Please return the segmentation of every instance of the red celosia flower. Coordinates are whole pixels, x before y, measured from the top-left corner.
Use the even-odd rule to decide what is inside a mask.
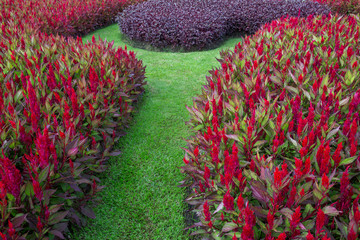
[[[16,168],[15,164],[8,158],[4,156],[4,158],[0,158],[0,172],[1,180],[5,187],[7,192],[8,193],[12,194],[17,200],[19,200],[21,184],[22,184],[20,171]]]
[[[189,163],[189,159],[188,161],[184,156],[183,160],[185,164],[188,164]]]
[[[42,188],[40,186],[39,182],[36,180],[34,178],[32,184],[34,192],[36,197],[40,202],[42,201],[43,193]]]
[[[279,170],[277,166],[274,173],[274,183],[276,187],[279,187],[282,183],[282,172],[280,171]]]
[[[234,232],[234,237],[233,235],[232,240],[237,240],[236,234]]]
[[[243,227],[241,237],[242,240],[254,240],[254,237],[253,226],[252,226],[247,223],[245,223],[245,225]]]
[[[200,192],[205,192],[205,190],[204,186],[200,180],[199,183]]]
[[[208,226],[211,228],[213,228],[213,224],[212,221],[209,221]]]
[[[269,210],[267,216],[268,227],[268,231],[272,231],[274,224],[274,214],[271,214],[271,210]]]
[[[336,168],[339,164],[341,160],[340,152],[341,152],[343,145],[342,147],[342,142],[340,142],[337,147],[332,157],[334,161],[334,168]]]
[[[327,190],[329,186],[329,180],[326,174],[324,173],[322,177],[322,184]]]
[[[324,236],[320,239],[323,240],[332,240],[328,237],[326,236],[328,235]]]
[[[295,197],[297,193],[297,189],[295,185],[294,186],[294,182],[291,190],[290,195],[287,202],[286,201],[286,205],[290,208],[291,208],[295,201]]]
[[[344,173],[343,171],[342,177],[340,183],[340,191],[343,195],[344,194],[349,185],[350,182],[349,179],[348,175],[349,177],[348,171],[349,167],[347,167],[345,171]]]
[[[74,172],[74,164],[72,160],[70,159],[69,158],[69,163],[71,174],[75,173]]]
[[[348,235],[347,240],[355,240],[359,239],[357,238],[358,236],[357,232],[354,231],[354,227],[351,227]]]
[[[329,172],[330,156],[330,148],[329,144],[327,144],[324,150],[323,157],[322,155],[320,169],[320,174],[325,174],[323,173],[327,174]]]
[[[300,192],[300,196],[303,197],[305,194],[304,188],[302,188]]]
[[[296,178],[300,178],[302,175],[302,170],[303,164],[302,160],[295,157],[295,176]]]
[[[210,175],[210,170],[206,165],[205,163],[204,174],[204,179],[207,180],[209,179]]]
[[[310,232],[310,230],[309,230],[307,235],[306,236],[306,240],[314,240],[315,238],[314,237]]]
[[[229,191],[228,190],[224,196],[223,201],[224,206],[227,211],[233,211],[234,209],[234,198],[231,196]]]
[[[198,146],[197,146],[194,151],[195,158],[196,157],[199,155],[199,150]]]
[[[286,240],[286,234],[285,233],[281,233],[278,237],[277,240]]]
[[[44,226],[42,222],[41,221],[40,216],[38,216],[37,226],[36,224],[38,232],[40,232],[41,233],[43,229],[43,225]]]
[[[321,208],[319,208],[317,213],[316,222],[316,233],[319,234],[325,223],[326,217],[324,213]]]
[[[13,238],[15,235],[15,230],[13,226],[13,224],[9,219],[8,222],[8,232],[11,238]]]
[[[211,219],[211,214],[209,210],[209,206],[207,201],[206,201],[203,206],[203,210],[205,218],[205,221],[210,221]]]
[[[353,141],[355,138],[355,134],[356,136],[358,126],[357,125],[357,120],[354,118],[351,124],[349,138],[350,141]]]
[[[309,173],[311,169],[311,162],[310,157],[308,157],[305,162],[305,164],[303,172],[304,175]]]
[[[303,76],[301,73],[298,78],[298,80],[300,84],[301,85],[303,81]]]
[[[358,148],[357,150],[357,145],[358,141],[352,141],[350,145],[350,156],[352,156],[352,157],[356,155]]]
[[[44,214],[45,218],[45,221],[48,221],[50,214],[50,212],[47,205],[45,205],[45,210]]]
[[[357,61],[355,61],[352,66],[352,68],[354,68],[355,69],[358,65]]]
[[[300,222],[301,216],[300,210],[300,206],[298,206],[295,210],[295,211],[291,217],[290,222],[290,229],[291,227],[292,231],[294,231]]]
[[[209,102],[208,100],[205,106],[205,112],[207,113],[208,112],[210,107]]]
[[[244,206],[244,201],[242,195],[243,194],[240,194],[237,199],[237,205],[239,210],[242,210]]]

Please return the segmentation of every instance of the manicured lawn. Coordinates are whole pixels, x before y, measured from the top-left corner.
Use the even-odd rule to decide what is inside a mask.
[[[188,239],[187,234],[183,231],[185,224],[183,213],[187,206],[184,202],[185,194],[184,189],[176,187],[183,178],[178,168],[183,164],[182,160],[184,152],[180,147],[185,147],[185,139],[191,134],[185,123],[189,118],[185,105],[192,104],[192,98],[201,91],[201,87],[205,82],[205,76],[210,69],[219,65],[216,60],[221,49],[234,47],[242,38],[233,38],[228,40],[219,48],[210,51],[183,53],[157,52],[127,47],[136,52],[138,58],[142,59],[146,67],[147,82],[146,93],[138,106],[132,124],[126,136],[122,138],[116,146],[122,151],[122,155],[111,158],[109,166],[109,170],[101,176],[103,185],[108,186],[99,195],[101,202],[94,210],[97,218],[89,221],[88,226],[75,233],[71,238],[76,239]],[[115,41],[115,46],[125,46],[117,24],[94,32],[93,34],[109,41]],[[90,40],[93,35],[85,36],[84,40]]]

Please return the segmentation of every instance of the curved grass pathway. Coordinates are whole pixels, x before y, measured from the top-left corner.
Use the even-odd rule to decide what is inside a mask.
[[[205,76],[210,69],[219,65],[216,60],[219,56],[219,50],[233,47],[241,38],[232,38],[223,43],[221,47],[210,51],[183,53],[172,53],[156,52],[128,47],[129,50],[133,50],[146,66],[147,85],[145,94],[135,113],[132,126],[128,130],[128,134],[122,138],[116,147],[123,151],[120,156],[111,158],[108,171],[101,176],[103,185],[108,186],[99,195],[101,202],[94,210],[97,218],[89,221],[87,226],[74,234],[70,239],[143,239],[185,239],[189,238],[183,230],[185,226],[183,213],[186,206],[183,201],[185,197],[184,189],[176,187],[182,179],[182,175],[177,167],[182,166],[183,150],[179,147],[185,147],[185,139],[191,134],[185,123],[190,118],[184,105],[192,105],[192,97],[201,92],[201,87],[205,82]],[[115,46],[125,46],[117,25],[112,25],[83,38],[85,41],[90,40],[93,34],[109,41],[115,41]]]

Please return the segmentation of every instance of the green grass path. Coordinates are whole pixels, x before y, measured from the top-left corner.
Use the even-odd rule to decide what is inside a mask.
[[[108,186],[99,195],[101,202],[94,210],[97,217],[89,222],[87,227],[77,231],[71,239],[142,239],[189,239],[183,230],[185,226],[183,212],[186,206],[184,202],[185,194],[183,189],[176,187],[183,178],[178,168],[183,164],[182,160],[184,152],[180,147],[186,146],[184,139],[191,134],[185,123],[190,118],[184,105],[192,105],[192,97],[201,92],[201,87],[205,82],[205,77],[210,68],[220,66],[216,60],[219,55],[220,49],[232,48],[241,38],[233,38],[228,40],[219,48],[209,51],[185,53],[156,52],[128,47],[129,50],[134,50],[138,58],[142,59],[146,67],[147,86],[145,95],[137,108],[131,127],[126,136],[121,139],[117,146],[123,152],[120,156],[111,158],[109,170],[101,176],[103,185]],[[109,41],[114,41],[116,46],[125,46],[117,25],[112,25],[83,38],[89,41],[93,34]]]

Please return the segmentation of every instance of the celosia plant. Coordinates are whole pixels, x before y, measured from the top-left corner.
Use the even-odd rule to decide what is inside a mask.
[[[113,48],[113,44],[102,40],[96,41],[94,37],[91,43],[84,44],[80,38],[76,39],[50,35],[36,31],[16,21],[2,17],[0,32],[0,115],[0,144],[1,148],[0,159],[0,239],[50,239],[54,237],[64,239],[63,233],[67,231],[69,221],[81,226],[84,220],[82,216],[94,217],[93,211],[85,204],[102,188],[98,186],[99,179],[94,174],[105,170],[108,157],[119,153],[110,150],[113,144],[123,132],[130,118],[133,103],[143,91],[145,69],[141,61],[136,59],[134,52],[119,48]]]
[[[75,37],[86,34],[100,27],[113,23],[115,20],[116,15],[129,5],[139,2],[138,0],[87,0],[83,1],[75,0],[2,0],[0,3],[0,11],[2,11],[2,16],[5,16],[27,24],[33,28],[49,34],[58,34],[66,37],[71,36]]]
[[[340,14],[359,14],[360,12],[360,1],[358,0],[314,0],[312,1],[318,2],[322,4],[326,4],[331,7],[332,11]]]
[[[145,2],[135,5],[129,7],[119,14],[117,20],[121,30],[127,37],[136,42],[146,43],[158,48],[167,48],[189,50],[197,50],[211,47],[217,42],[222,40],[223,38],[236,32],[240,32],[253,33],[257,30],[264,24],[286,15],[305,17],[309,15],[325,14],[329,14],[329,8],[325,5],[310,1],[286,0],[280,0],[276,1],[272,0],[225,0],[221,1],[215,0],[150,0]]]
[[[193,107],[188,108],[193,118],[189,123],[196,132],[195,136],[188,140],[182,171],[188,175],[182,186],[189,186],[192,190],[186,201],[193,205],[201,221],[193,226],[199,228],[196,233],[216,239],[344,239],[355,240],[358,236],[360,219],[359,202],[359,173],[360,168],[359,135],[360,86],[359,75],[359,31],[360,21],[358,16],[341,17],[333,16],[319,16],[304,18],[287,18],[267,24],[252,37],[247,37],[231,51],[221,52],[221,68],[212,70],[201,95],[195,99]]]

